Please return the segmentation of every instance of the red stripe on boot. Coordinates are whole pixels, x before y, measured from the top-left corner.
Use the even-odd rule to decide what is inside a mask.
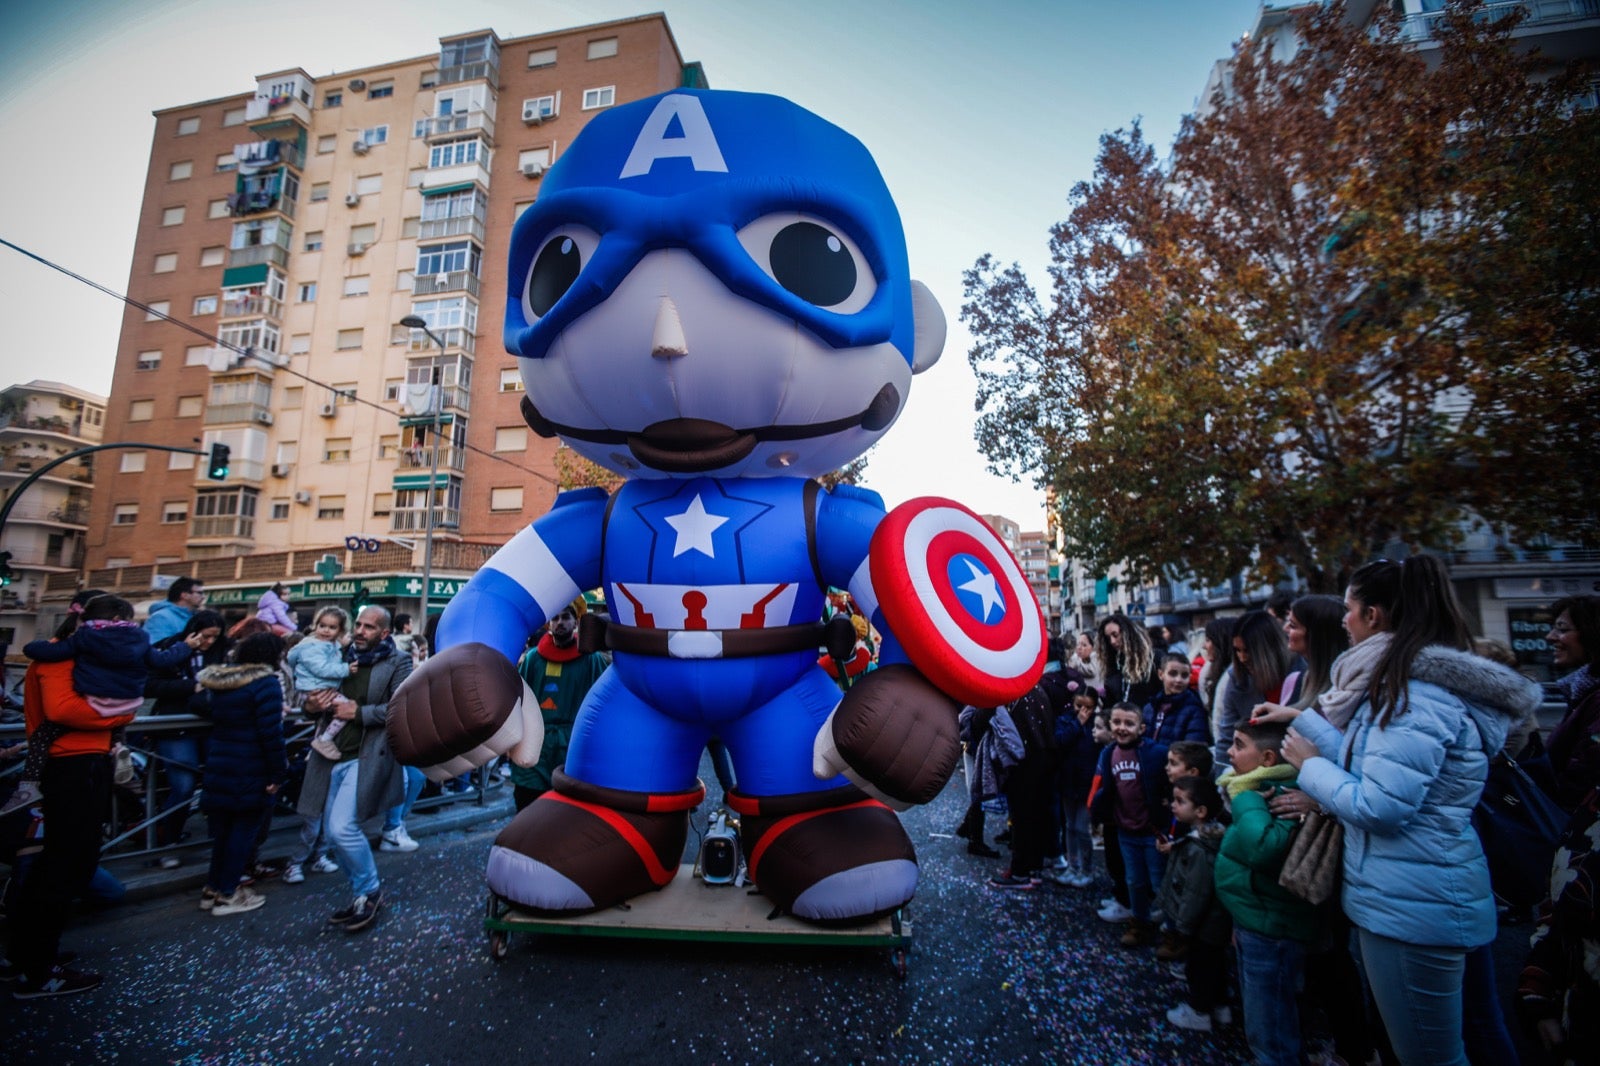
[[[675,868],[669,869],[663,865],[641,833],[617,811],[569,797],[550,790],[539,799],[564,803],[581,809],[605,822],[635,851],[645,866],[647,874],[658,887],[664,886],[671,881],[676,872]]]
[[[749,857],[747,863],[750,876],[755,879],[760,861],[769,844],[795,825],[807,820],[826,814],[872,806],[888,809],[886,804],[874,799],[865,799],[850,804],[795,814],[777,821],[758,842]]]

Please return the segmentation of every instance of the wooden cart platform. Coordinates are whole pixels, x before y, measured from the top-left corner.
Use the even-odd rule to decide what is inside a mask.
[[[903,909],[860,926],[831,927],[809,924],[788,915],[772,916],[772,903],[747,887],[708,885],[694,875],[694,864],[684,863],[673,881],[658,892],[646,893],[620,906],[573,917],[551,917],[528,914],[491,892],[484,923],[489,936],[489,955],[498,962],[507,956],[511,934],[528,933],[552,935],[825,946],[884,947],[892,950],[892,964],[898,976],[905,977],[911,926]]]

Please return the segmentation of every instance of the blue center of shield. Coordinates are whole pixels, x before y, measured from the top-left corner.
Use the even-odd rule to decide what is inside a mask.
[[[991,570],[973,554],[956,552],[947,563],[947,577],[951,586],[956,593],[958,601],[971,617],[984,624],[989,624],[998,611],[999,618],[1005,616],[1004,600],[999,591],[996,579]]]

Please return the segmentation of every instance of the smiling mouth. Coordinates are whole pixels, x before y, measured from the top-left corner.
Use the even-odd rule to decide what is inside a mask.
[[[592,443],[626,445],[639,461],[652,468],[671,473],[695,473],[721,468],[745,459],[759,443],[810,439],[859,428],[875,432],[888,426],[898,413],[901,402],[898,390],[892,383],[884,385],[860,413],[829,421],[802,425],[777,425],[740,429],[709,420],[682,418],[659,421],[637,431],[580,428],[553,422],[544,416],[526,394],[521,401],[521,410],[525,423],[540,437],[560,437]]]

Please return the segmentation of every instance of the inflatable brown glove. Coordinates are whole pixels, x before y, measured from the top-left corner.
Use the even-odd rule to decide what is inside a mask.
[[[432,780],[444,782],[507,752],[520,765],[536,764],[543,739],[543,720],[535,700],[512,663],[499,652],[482,643],[469,643],[449,648],[425,661],[404,681],[389,704],[387,727],[391,748],[401,763],[421,767]]]
[[[897,810],[932,800],[953,773],[960,751],[957,704],[909,665],[895,664],[870,672],[846,691],[841,702],[819,731],[814,744],[813,772],[823,780],[840,774]]]

